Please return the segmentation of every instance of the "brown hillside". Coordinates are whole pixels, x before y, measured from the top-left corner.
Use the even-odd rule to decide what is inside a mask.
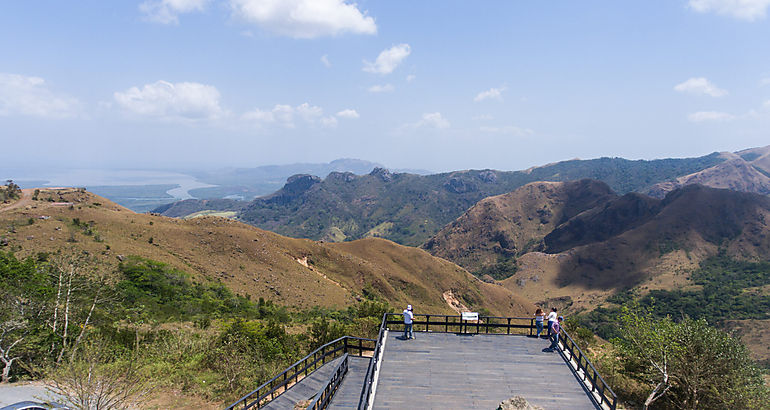
[[[715,254],[721,246],[734,258],[767,260],[770,253],[770,198],[758,195],[692,185],[670,193],[660,204],[660,211],[643,224],[603,241],[575,247],[557,254],[530,253],[519,259],[519,270],[515,276],[502,282],[507,288],[521,292],[524,296],[536,301],[552,298],[568,297],[582,306],[590,306],[597,300],[617,290],[639,286],[643,290],[656,288],[671,289],[685,284],[687,276],[704,258]]]
[[[540,248],[540,241],[556,227],[583,211],[605,204],[616,196],[606,184],[592,179],[566,182],[537,182],[528,184],[510,193],[487,198],[476,204],[459,218],[428,241],[423,247],[434,255],[448,259],[472,271],[479,273],[489,269],[506,259],[512,260],[518,255]]]
[[[309,240],[288,238],[228,219],[209,217],[182,220],[147,214],[137,214],[110,201],[87,192],[73,189],[43,189],[38,200],[31,200],[31,190],[25,190],[23,199],[10,204],[0,204],[0,250],[12,250],[20,256],[33,256],[40,252],[54,252],[59,249],[85,251],[96,257],[104,270],[112,272],[123,256],[135,255],[164,262],[189,273],[198,280],[221,281],[239,294],[265,298],[290,307],[305,308],[314,306],[343,307],[370,291],[397,306],[412,302],[422,312],[452,312],[442,293],[449,291],[474,309],[484,307],[497,314],[521,315],[531,310],[532,305],[501,286],[484,284],[456,265],[431,256],[422,250],[400,246],[386,240],[372,239],[341,244],[328,244]]]
[[[757,169],[762,167],[754,163],[760,164],[764,161],[763,156],[751,162],[745,160],[741,157],[737,157],[693,174],[680,177],[673,181],[656,184],[648,191],[652,197],[663,198],[668,192],[686,185],[697,184],[708,186],[714,188],[722,188],[765,195],[770,195],[770,177]],[[767,155],[767,165],[770,165],[770,155]],[[754,156],[746,154],[748,159]]]
[[[770,144],[769,146],[748,149],[735,153],[747,161],[749,161],[752,165],[769,174],[770,174]]]

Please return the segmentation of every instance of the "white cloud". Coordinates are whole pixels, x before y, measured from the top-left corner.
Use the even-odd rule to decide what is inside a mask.
[[[360,117],[356,110],[350,109],[344,109],[346,110],[339,111],[336,115],[337,117],[351,119],[356,119]]]
[[[213,86],[192,82],[172,83],[161,80],[151,84],[146,84],[142,88],[132,87],[123,92],[114,92],[114,99],[123,108],[136,114],[166,119],[184,119],[191,120],[214,119],[221,117],[226,113],[220,106],[220,92]]]
[[[699,77],[695,78],[691,78],[682,83],[679,84],[674,87],[674,91],[688,93],[696,95],[708,95],[714,97],[720,97],[729,94],[726,90],[719,88],[704,77]]]
[[[433,113],[424,113],[421,120],[415,124],[417,128],[418,127],[431,127],[441,129],[449,128],[450,126],[449,121],[442,117],[441,112],[435,112]]]
[[[472,120],[480,121],[484,121],[493,120],[494,118],[492,115],[488,114],[481,114],[473,117],[472,116]]]
[[[336,120],[334,117],[323,117],[323,109],[317,106],[313,106],[308,103],[304,103],[295,107],[288,105],[278,104],[269,110],[262,110],[257,108],[242,115],[242,119],[259,125],[276,124],[288,128],[295,128],[297,118],[307,124],[314,124],[320,119],[321,124],[327,126],[332,125],[332,121],[336,125]],[[334,118],[334,121],[329,120]]]
[[[415,80],[416,79],[416,75],[411,74],[407,76],[406,79],[407,82],[411,82]]]
[[[502,102],[502,93],[507,88],[503,87],[499,88],[491,88],[488,90],[478,93],[474,99],[474,102],[478,102],[483,101],[489,99],[494,99]]]
[[[47,118],[59,119],[77,116],[81,111],[81,104],[77,99],[62,95],[58,95],[49,90],[43,78],[26,76],[16,74],[0,73],[0,116],[20,115]]]
[[[324,36],[336,36],[344,33],[365,34],[376,34],[377,27],[373,18],[360,11],[355,3],[350,4],[343,0],[230,0],[230,5],[233,11],[233,15],[246,21],[254,23],[267,30],[276,34],[296,38],[314,38]]]
[[[338,119],[332,116],[327,116],[329,117],[325,117],[321,118],[320,122],[322,126],[332,128],[338,126]]]
[[[411,54],[411,47],[407,44],[400,44],[392,47],[381,52],[373,63],[368,61],[364,60],[364,64],[363,71],[371,73],[386,75],[391,73]]]
[[[501,134],[513,136],[518,137],[522,137],[534,135],[534,131],[530,129],[513,126],[491,127],[483,126],[480,127],[480,131],[488,133]]]
[[[179,24],[178,16],[183,13],[198,12],[203,11],[209,0],[147,0],[139,5],[139,10],[144,14],[147,21],[163,24]]]
[[[374,85],[368,88],[368,91],[372,93],[378,93],[391,92],[395,89],[394,88],[391,84],[386,84],[382,85]]]
[[[764,78],[760,81],[760,85],[762,86],[766,86],[770,85],[770,77],[766,77],[768,78]]]
[[[726,15],[745,20],[752,21],[766,17],[767,10],[770,5],[770,0],[689,0],[689,7],[697,12],[704,13],[713,12],[722,15]]]
[[[700,112],[696,112],[691,114],[687,117],[689,121],[699,123],[697,122],[715,121],[722,122],[726,121],[730,121],[736,118],[734,115],[728,113],[715,111],[702,111]]]
[[[323,55],[320,59],[320,60],[325,67],[330,68],[332,65],[330,61],[329,60],[327,55]]]

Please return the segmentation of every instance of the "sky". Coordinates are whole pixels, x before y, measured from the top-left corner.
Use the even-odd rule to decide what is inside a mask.
[[[164,169],[240,167],[358,158],[396,167],[440,171],[487,168],[516,170],[572,158],[620,157],[638,159],[698,156],[714,152],[770,145],[770,0],[505,1],[323,0],[131,0],[112,1],[8,0],[0,3],[0,168],[21,170],[29,167]]]

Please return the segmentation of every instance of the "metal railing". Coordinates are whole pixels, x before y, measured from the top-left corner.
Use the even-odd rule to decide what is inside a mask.
[[[307,408],[307,410],[322,410],[327,408],[336,391],[341,383],[347,372],[349,367],[349,355],[345,353],[342,359],[335,369],[326,385],[319,390],[314,399]]]
[[[387,319],[390,314],[388,313],[384,313],[382,321],[374,349],[372,357],[370,360],[364,380],[358,406],[358,410],[364,410],[368,408],[373,386],[374,377],[379,365],[381,357],[383,339],[387,325]]]
[[[415,314],[413,322],[413,331],[440,333],[525,335],[535,336],[536,332],[535,318],[480,316],[478,321],[464,321],[460,315],[429,315]],[[564,348],[560,353],[567,363],[574,368],[576,373],[583,383],[589,386],[591,400],[601,407],[606,406],[612,410],[616,410],[617,402],[617,396],[598,373],[593,365],[566,331],[562,329],[560,333],[560,338]],[[369,404],[374,376],[381,360],[381,349],[382,341],[385,330],[404,331],[403,315],[399,313],[385,313],[383,317],[380,330],[361,393],[358,409],[365,410],[369,408]],[[574,360],[574,365],[570,364]]]
[[[575,372],[581,380],[589,385],[591,394],[599,397],[594,397],[600,406],[605,405],[614,410],[617,406],[617,396],[612,390],[568,333],[563,328],[560,334],[560,338],[564,348],[560,353],[566,361],[575,363]],[[569,352],[569,357],[566,356]]]
[[[229,406],[226,410],[260,408],[274,399],[290,387],[298,382],[324,364],[346,353],[356,351],[356,356],[363,356],[364,352],[374,351],[375,340],[348,336],[343,336],[318,348],[276,376],[264,383]]]

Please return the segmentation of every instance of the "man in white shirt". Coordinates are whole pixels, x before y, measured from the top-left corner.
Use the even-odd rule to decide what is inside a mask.
[[[404,323],[404,339],[406,340],[410,339],[414,339],[413,328],[413,321],[414,313],[413,315],[412,305],[408,305],[406,309],[403,311]]]

